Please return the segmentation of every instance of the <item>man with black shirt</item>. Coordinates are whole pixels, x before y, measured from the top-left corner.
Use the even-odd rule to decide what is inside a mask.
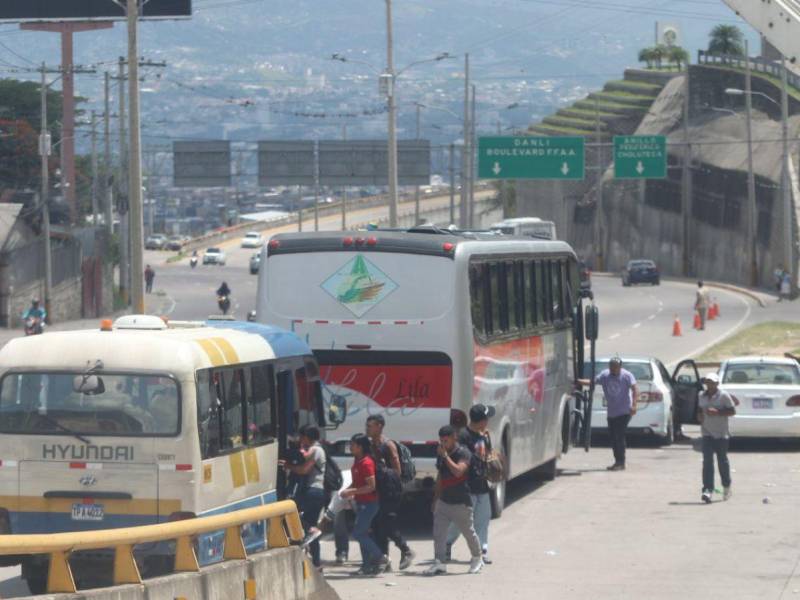
[[[472,455],[469,473],[468,485],[472,502],[474,527],[479,538],[482,549],[482,556],[484,564],[491,564],[488,555],[488,534],[491,511],[490,490],[487,475],[486,461],[492,449],[491,442],[488,432],[489,419],[495,415],[495,407],[476,404],[470,410],[469,415],[470,421],[467,427],[462,430],[458,439],[459,443],[468,449]],[[460,535],[458,530],[452,523],[449,529],[446,554],[446,559],[450,561],[451,547]]]
[[[447,573],[445,562],[448,530],[453,523],[468,542],[471,555],[469,573],[474,574],[479,573],[483,565],[480,542],[474,528],[472,505],[468,483],[471,454],[466,448],[458,443],[455,430],[451,425],[440,427],[437,463],[438,475],[435,490],[433,513],[433,530],[435,559],[433,564],[426,572],[427,576]]]
[[[370,415],[366,421],[366,434],[370,439],[377,470],[377,478],[379,497],[379,511],[373,522],[373,528],[376,541],[382,552],[387,557],[385,571],[391,571],[391,562],[389,558],[389,540],[392,540],[401,552],[400,571],[411,565],[415,555],[398,530],[398,512],[401,501],[402,488],[400,459],[398,450],[394,442],[383,435],[385,420],[382,415]]]

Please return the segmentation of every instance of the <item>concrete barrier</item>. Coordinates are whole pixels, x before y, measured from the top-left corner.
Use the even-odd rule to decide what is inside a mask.
[[[251,556],[244,560],[233,560],[203,568],[200,572],[182,573],[146,580],[141,584],[127,585],[83,591],[73,594],[51,594],[34,597],[43,600],[174,600],[183,598],[187,600],[292,600],[339,600],[339,596],[316,570],[303,564],[306,558],[299,546],[271,550]],[[245,588],[249,579],[250,589]],[[248,596],[249,591],[255,595]]]

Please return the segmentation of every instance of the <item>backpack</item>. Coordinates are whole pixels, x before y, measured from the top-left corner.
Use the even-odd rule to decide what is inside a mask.
[[[398,442],[394,442],[397,449],[401,468],[400,478],[403,483],[407,483],[413,481],[416,477],[416,468],[409,448],[404,444]]]
[[[323,482],[324,492],[329,495],[339,491],[344,483],[340,467],[331,457],[327,447],[323,445],[322,447],[326,457],[325,467],[323,477]]]
[[[396,501],[401,498],[403,489],[402,483],[397,473],[391,468],[381,464],[376,467],[376,486],[381,502],[387,502]]]

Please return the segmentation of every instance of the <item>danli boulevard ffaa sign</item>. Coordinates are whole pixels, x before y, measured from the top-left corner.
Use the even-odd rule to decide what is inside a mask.
[[[579,180],[584,178],[585,164],[584,138],[579,136],[548,137],[520,136],[516,137],[479,137],[479,179],[536,179]]]

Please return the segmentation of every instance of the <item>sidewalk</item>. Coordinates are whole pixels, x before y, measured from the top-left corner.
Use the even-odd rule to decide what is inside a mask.
[[[101,320],[105,318],[114,318],[129,313],[129,311],[120,311],[116,313],[105,315],[95,318],[77,319],[53,324],[47,327],[45,334],[49,331],[64,331],[84,329],[93,329],[98,328]],[[145,306],[147,314],[161,315],[167,312],[173,302],[169,295],[158,293],[145,296]],[[19,327],[13,328],[0,328],[0,347],[4,346],[11,340],[15,338],[24,336],[24,329],[21,325],[21,319],[19,319]]]

